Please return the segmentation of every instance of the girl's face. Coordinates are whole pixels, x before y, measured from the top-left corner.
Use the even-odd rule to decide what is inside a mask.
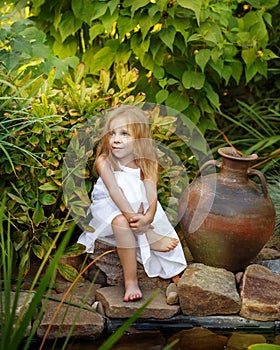
[[[126,119],[122,117],[119,117],[112,120],[110,124],[110,129],[108,135],[109,148],[113,156],[119,161],[121,165],[127,166],[131,166],[135,165],[134,146],[134,138],[129,127],[126,122]]]

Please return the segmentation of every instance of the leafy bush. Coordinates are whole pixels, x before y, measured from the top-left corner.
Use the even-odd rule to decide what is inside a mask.
[[[209,129],[216,130],[215,113],[220,107],[220,100],[225,89],[231,90],[241,83],[246,84],[258,76],[267,77],[267,65],[270,60],[277,57],[267,46],[269,41],[269,32],[272,22],[271,10],[278,5],[278,0],[250,0],[244,3],[238,0],[216,1],[199,0],[194,2],[183,0],[136,1],[130,0],[81,1],[73,0],[54,1],[50,4],[48,0],[35,0],[31,1],[15,1],[16,6],[27,9],[29,18],[28,27],[20,33],[17,29],[17,36],[20,40],[13,40],[13,50],[29,55],[36,52],[45,53],[46,49],[42,42],[48,44],[53,54],[61,59],[64,65],[70,64],[75,57],[85,63],[88,71],[98,76],[101,69],[112,70],[115,64],[122,62],[138,69],[140,77],[137,82],[136,92],[144,91],[148,101],[166,105],[186,114],[204,132]],[[46,55],[42,54],[34,58],[40,66],[46,68],[54,65],[53,58],[49,58],[49,50]],[[36,22],[39,27],[33,26],[31,20]],[[44,31],[43,37],[39,29]]]
[[[30,79],[30,74],[14,77],[2,71],[0,86],[2,98],[0,108],[1,118],[0,123],[1,133],[0,137],[1,179],[1,197],[5,193],[7,197],[7,216],[12,224],[12,236],[14,247],[18,254],[24,274],[28,271],[32,254],[42,259],[53,242],[52,237],[59,231],[68,229],[72,219],[67,220],[68,212],[63,196],[62,177],[63,158],[70,140],[89,117],[108,107],[124,102],[142,100],[144,96],[130,96],[131,84],[137,77],[137,71],[128,72],[123,65],[116,67],[115,73],[118,79],[123,83],[122,88],[117,91],[109,89],[110,77],[109,73],[102,73],[99,80],[86,80],[84,74],[84,65],[80,64],[72,74],[66,74],[60,81],[55,81],[55,69],[46,77],[42,75],[34,79]],[[61,263],[58,270],[69,279],[73,279],[77,273],[71,267]],[[71,251],[72,257],[82,252],[83,248],[78,245]],[[87,171],[81,175],[92,184],[91,172]],[[89,204],[84,198],[80,198],[84,208]],[[124,71],[126,77],[131,76],[123,82],[123,75]]]

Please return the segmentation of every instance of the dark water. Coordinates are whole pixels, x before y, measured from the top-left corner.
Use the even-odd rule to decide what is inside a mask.
[[[124,334],[120,340],[111,347],[111,349],[118,350],[162,350],[168,345],[175,341],[176,343],[170,348],[176,350],[247,350],[248,346],[252,344],[261,343],[280,344],[280,331],[262,330],[264,331],[257,330],[249,333],[245,331],[235,330],[218,330],[208,329],[200,327],[196,327],[188,329],[183,329],[176,331],[165,328],[160,330],[138,330],[132,327]],[[98,340],[80,339],[72,339],[65,348],[68,350],[98,350],[103,343],[105,342],[109,335],[105,335]],[[63,349],[63,341],[49,341],[44,345],[43,350],[50,350],[52,349],[59,350]],[[34,342],[31,347],[31,350],[39,349],[39,342]]]

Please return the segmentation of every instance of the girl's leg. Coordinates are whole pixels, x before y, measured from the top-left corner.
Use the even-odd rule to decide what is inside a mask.
[[[132,231],[130,228],[126,218],[122,214],[113,219],[112,226],[117,245],[117,249],[121,264],[123,269],[124,279],[125,294],[124,295],[123,301],[133,301],[142,298],[142,293],[138,285],[137,270],[136,247],[136,240]]]
[[[161,235],[151,229],[146,232],[146,236],[148,241],[150,245],[151,250],[153,250],[163,252],[167,252],[173,250],[178,245],[179,241],[177,238],[170,237]]]
[[[179,241],[178,239],[171,237],[161,235],[157,233],[154,230],[150,229],[146,232],[146,236],[152,250],[164,252],[167,252],[174,249],[178,245]],[[142,202],[139,208],[138,213],[144,213],[144,207]]]

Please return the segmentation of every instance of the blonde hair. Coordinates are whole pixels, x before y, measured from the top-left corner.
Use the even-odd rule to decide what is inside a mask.
[[[135,141],[135,161],[141,170],[143,179],[151,179],[155,184],[158,180],[158,162],[155,144],[152,138],[148,120],[144,112],[139,107],[128,105],[122,105],[122,106],[112,109],[107,118],[104,128],[102,137],[97,148],[96,159],[102,155],[112,160],[112,155],[110,154],[109,141],[109,135],[111,122],[115,119],[119,117],[125,118],[127,128],[129,129]]]

